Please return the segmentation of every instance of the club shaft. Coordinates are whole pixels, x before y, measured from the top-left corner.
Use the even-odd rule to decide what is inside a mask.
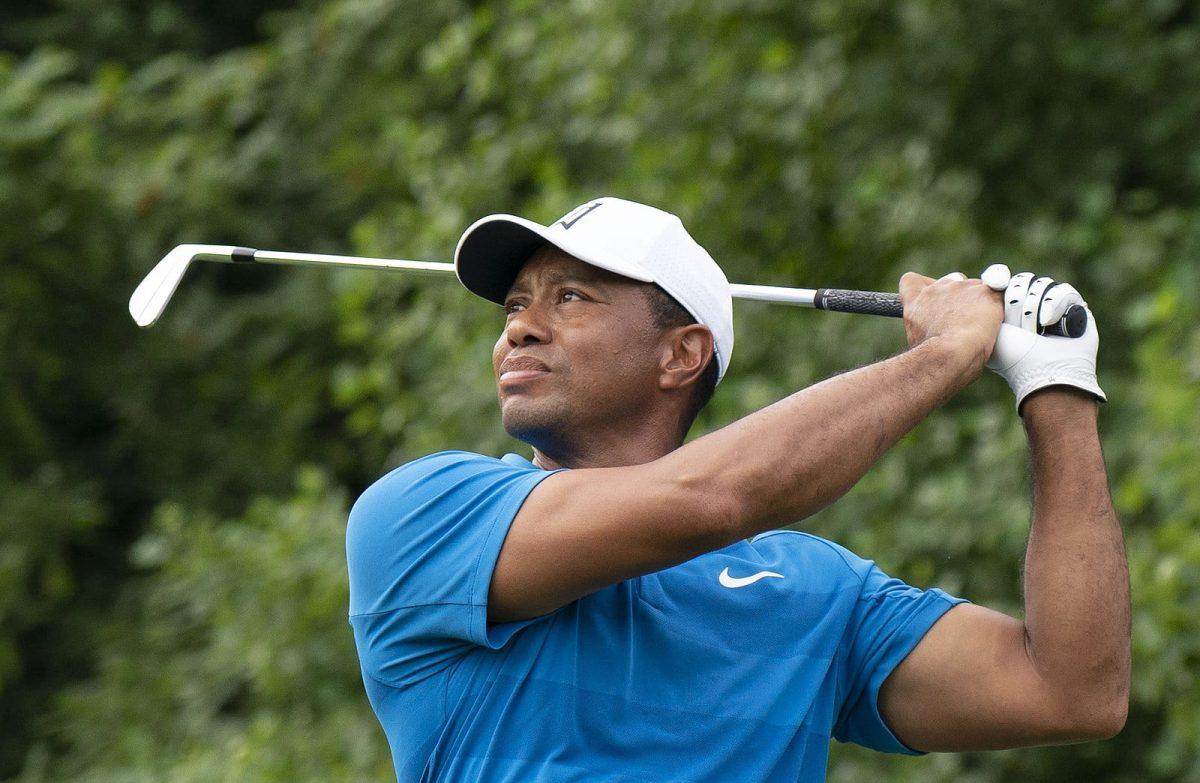
[[[760,285],[736,284],[730,284],[731,295],[735,298],[749,300],[786,304],[805,307],[815,307],[815,298],[817,291],[813,289],[791,288]]]
[[[198,259],[242,263],[258,263],[303,266],[332,266],[340,268],[378,269],[434,274],[454,274],[454,265],[450,263],[334,255],[326,254],[234,248],[232,253],[223,250],[197,254]],[[818,290],[759,285],[731,284],[730,288],[733,298],[786,304],[805,307],[816,307],[815,298]]]

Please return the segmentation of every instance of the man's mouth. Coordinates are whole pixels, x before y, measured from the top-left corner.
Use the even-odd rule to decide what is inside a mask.
[[[509,384],[527,381],[549,374],[549,368],[541,361],[529,356],[520,356],[506,358],[501,365],[498,381],[502,384]]]
[[[536,378],[548,374],[548,371],[534,370],[513,370],[501,374],[499,379],[501,383],[517,382]]]

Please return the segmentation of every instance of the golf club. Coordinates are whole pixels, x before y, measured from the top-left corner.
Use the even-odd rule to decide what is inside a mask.
[[[171,250],[134,290],[129,305],[130,314],[140,327],[148,327],[158,320],[192,263],[197,260],[225,262],[395,270],[434,275],[454,275],[454,264],[448,263],[264,250],[224,245],[182,244]],[[733,298],[779,303],[831,311],[901,317],[904,312],[898,294],[830,288],[806,289],[758,285],[730,284]],[[1044,328],[1041,333],[1058,336],[1077,337],[1083,334],[1087,323],[1086,308],[1077,305],[1068,309],[1059,321]]]

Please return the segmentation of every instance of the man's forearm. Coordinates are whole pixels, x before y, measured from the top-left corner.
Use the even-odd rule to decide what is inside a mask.
[[[1121,529],[1111,501],[1097,429],[1097,404],[1078,392],[1051,388],[1030,398],[1025,405],[1025,422],[1032,453],[1034,517],[1028,546],[1025,575],[1027,648],[1038,671],[1084,719],[1118,730],[1123,722],[1128,699],[1130,656],[1130,608],[1128,572]]]
[[[747,536],[802,519],[827,506],[851,488],[884,453],[918,423],[981,372],[958,346],[933,338],[895,357],[825,380],[685,446],[666,457],[676,475],[689,475],[727,499],[732,497]]]

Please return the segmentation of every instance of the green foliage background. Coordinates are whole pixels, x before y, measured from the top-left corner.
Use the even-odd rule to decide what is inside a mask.
[[[124,309],[130,291],[169,246],[190,241],[446,260],[462,227],[483,214],[508,210],[547,221],[595,194],[621,195],[674,210],[737,282],[892,289],[904,270],[977,272],[995,260],[1072,280],[1087,296],[1101,324],[1102,434],[1133,571],[1135,676],[1130,724],[1116,740],[1073,747],[904,759],[835,745],[830,780],[969,781],[1039,780],[1200,781],[1200,222],[1200,11],[1186,0],[893,0],[594,2],[337,0],[327,3],[40,0],[0,8],[0,779],[23,781],[390,780],[386,742],[362,693],[346,612],[343,526],[349,503],[373,479],[404,460],[439,449],[524,450],[499,428],[487,358],[502,315],[450,283],[358,272],[197,268],[158,327],[139,332]],[[989,375],[918,427],[843,500],[802,525],[876,559],[892,574],[1019,614],[1019,571],[1029,512],[1024,438],[1004,383]],[[692,435],[711,430],[823,377],[903,349],[897,323],[739,303],[733,367]]]

